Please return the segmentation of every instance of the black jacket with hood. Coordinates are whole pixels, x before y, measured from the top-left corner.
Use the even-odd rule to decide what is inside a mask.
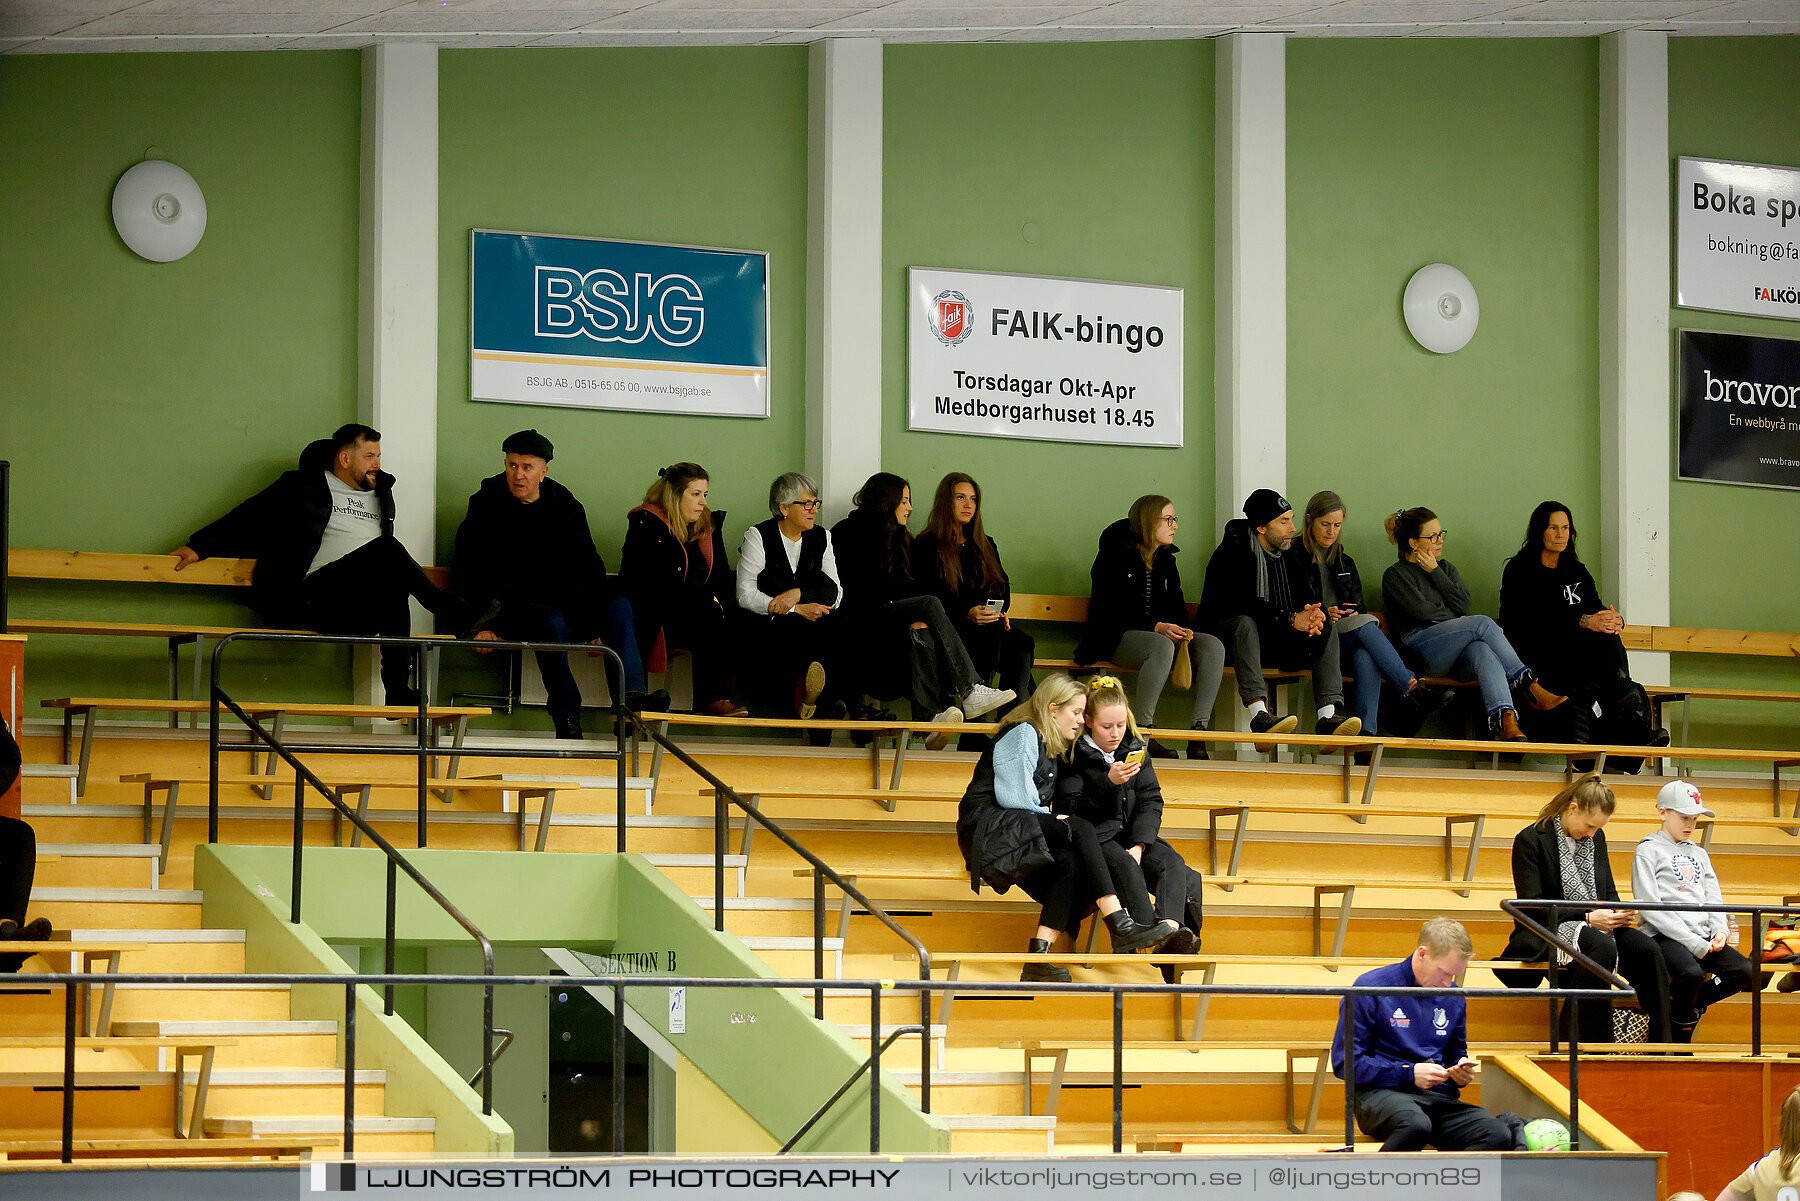
[[[1114,785],[1108,777],[1110,766],[1097,748],[1085,736],[1076,742],[1071,763],[1059,764],[1052,807],[1058,813],[1083,818],[1092,824],[1101,841],[1116,841],[1126,846],[1151,845],[1159,840],[1164,801],[1151,759],[1146,758],[1135,776],[1122,785]],[[1114,755],[1116,761],[1133,750],[1146,746],[1142,736],[1127,735]]]
[[[1280,557],[1280,565],[1287,573],[1294,608],[1284,611],[1257,594],[1255,554],[1260,553],[1255,531],[1246,517],[1228,521],[1221,541],[1207,564],[1200,603],[1199,620],[1202,627],[1211,630],[1228,618],[1242,614],[1252,617],[1262,626],[1282,625],[1304,606],[1318,601],[1317,583],[1309,560],[1298,538]]]
[[[1154,630],[1158,623],[1169,622],[1186,628],[1189,620],[1173,545],[1158,548],[1146,566],[1129,519],[1119,519],[1102,531],[1096,556],[1090,571],[1091,583],[1089,617],[1073,656],[1077,664],[1089,664],[1111,657],[1122,635],[1129,630]]]
[[[469,500],[466,514],[456,533],[452,566],[453,587],[467,599],[545,604],[562,612],[580,627],[591,628],[599,617],[610,594],[604,562],[594,546],[584,507],[565,486],[550,478],[542,480],[538,500],[528,504],[511,495],[504,473],[484,479]]]
[[[304,627],[298,590],[322,541],[332,506],[327,477],[336,459],[331,439],[322,439],[309,444],[300,455],[297,469],[284,472],[277,480],[217,520],[190,535],[185,544],[203,558],[223,557],[256,559],[250,589],[250,606],[279,626]],[[395,478],[385,472],[378,472],[375,490],[380,511],[382,535],[392,536],[395,509],[392,492]]]

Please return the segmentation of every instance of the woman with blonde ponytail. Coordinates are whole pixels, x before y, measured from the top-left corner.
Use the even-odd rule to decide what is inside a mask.
[[[1779,1128],[1780,1145],[1746,1169],[1720,1192],[1714,1201],[1789,1201],[1800,1192],[1800,1088],[1795,1088],[1781,1105]]]

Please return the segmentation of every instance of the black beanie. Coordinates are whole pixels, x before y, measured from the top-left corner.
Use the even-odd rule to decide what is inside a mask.
[[[534,456],[549,461],[554,458],[553,445],[549,440],[534,429],[527,429],[516,432],[505,439],[502,448],[504,453]]]
[[[1285,513],[1292,511],[1292,506],[1286,498],[1274,490],[1264,488],[1255,490],[1244,502],[1243,510],[1252,527],[1260,528],[1267,525]]]

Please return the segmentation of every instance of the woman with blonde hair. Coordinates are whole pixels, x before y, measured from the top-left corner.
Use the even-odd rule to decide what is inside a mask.
[[[1515,894],[1520,899],[1619,902],[1603,829],[1616,808],[1615,794],[1596,774],[1581,775],[1547,802],[1535,822],[1515,836],[1512,859]],[[1649,1025],[1649,1042],[1667,1042],[1670,1037],[1670,975],[1655,941],[1636,927],[1637,916],[1634,910],[1597,908],[1559,912],[1552,927],[1565,942],[1632,984]],[[1547,960],[1554,949],[1538,934],[1518,921],[1500,959],[1536,962]],[[1614,1042],[1611,1007],[1590,1000],[1581,1006],[1580,1041],[1585,1044]],[[1605,987],[1561,949],[1554,950],[1560,982],[1572,987]],[[1536,968],[1499,970],[1495,973],[1508,987],[1534,988],[1546,973]],[[1527,909],[1540,924],[1550,925],[1553,917],[1546,906]],[[1565,1003],[1562,1018],[1565,1034],[1569,1023],[1569,1003]]]
[[[1223,644],[1213,635],[1191,629],[1175,555],[1178,523],[1173,503],[1166,497],[1149,493],[1133,502],[1127,516],[1103,530],[1091,571],[1090,607],[1086,628],[1073,656],[1078,665],[1106,660],[1136,672],[1135,724],[1153,728],[1157,704],[1179,654],[1191,661],[1193,697],[1190,729],[1208,728],[1226,659]],[[1176,752],[1152,740],[1147,747],[1153,757],[1176,758]],[[1189,757],[1208,758],[1205,742],[1190,742]]]
[[[1780,1145],[1753,1164],[1720,1191],[1715,1201],[1789,1201],[1800,1188],[1800,1088],[1795,1088],[1781,1105],[1779,1128]]]
[[[734,677],[725,623],[734,585],[723,539],[724,512],[708,508],[709,473],[695,462],[678,462],[660,469],[640,505],[629,511],[619,576],[620,587],[632,603],[641,655],[649,672],[666,671],[670,651],[687,650],[692,658],[694,703],[700,713],[739,716],[748,712],[729,698]]]
[[[1016,883],[1042,905],[1038,928],[1028,948],[1034,954],[1047,954],[1062,935],[1073,937],[1090,903],[1097,907],[1109,930],[1114,953],[1159,947],[1179,931],[1174,921],[1142,926],[1122,906],[1093,826],[1081,818],[1055,815],[1050,807],[1060,763],[1066,762],[1082,732],[1087,692],[1064,673],[1051,673],[1028,699],[1003,718],[993,743],[984,750],[958,809],[958,841],[975,890],[984,882],[1003,893]],[[1068,982],[1068,970],[1049,964],[1028,962],[1020,978],[1029,982]]]

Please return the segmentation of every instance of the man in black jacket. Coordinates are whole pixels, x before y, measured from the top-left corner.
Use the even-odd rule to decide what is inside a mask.
[[[1206,569],[1198,623],[1221,640],[1235,675],[1240,698],[1250,712],[1253,733],[1288,733],[1299,725],[1296,715],[1277,718],[1268,708],[1263,668],[1311,668],[1319,734],[1354,734],[1360,731],[1360,719],[1341,716],[1345,704],[1336,632],[1320,605],[1302,550],[1298,547],[1291,503],[1272,489],[1258,489],[1244,502],[1245,519],[1231,520]]]
[[[404,636],[410,633],[409,595],[462,634],[487,625],[497,614],[477,611],[460,598],[435,586],[394,534],[393,477],[380,470],[380,434],[368,426],[354,423],[341,426],[330,438],[311,443],[300,455],[298,467],[194,534],[175,551],[177,572],[201,559],[218,556],[255,558],[249,603],[272,624],[330,634]],[[413,652],[383,650],[380,672],[389,704],[417,704],[418,693],[412,682]]]
[[[548,642],[590,642],[616,649],[624,666],[624,700],[633,709],[667,710],[667,693],[648,694],[629,600],[608,589],[605,566],[593,543],[584,508],[568,489],[547,476],[554,445],[534,428],[513,433],[503,443],[504,471],[482,481],[457,532],[452,568],[454,587],[464,595],[498,600],[502,613],[493,626],[474,635],[479,640],[507,639]],[[581,738],[581,694],[563,653],[539,652],[536,657],[547,691],[547,706],[557,738]],[[622,682],[611,680],[616,693]]]

